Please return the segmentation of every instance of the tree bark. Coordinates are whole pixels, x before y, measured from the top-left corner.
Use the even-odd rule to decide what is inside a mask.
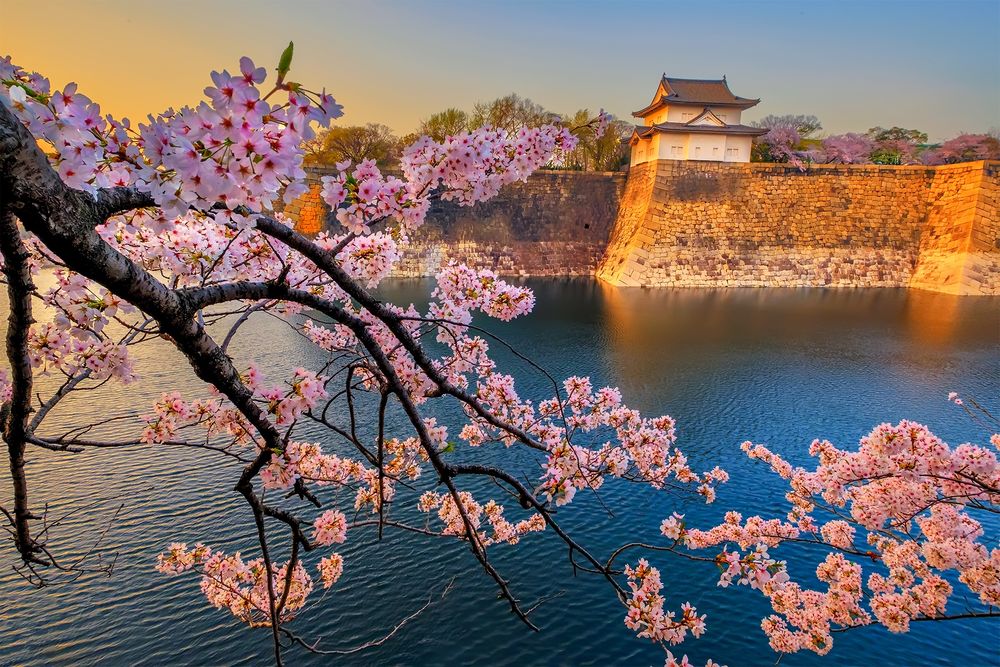
[[[41,562],[37,555],[37,549],[30,535],[30,521],[33,517],[28,504],[28,489],[24,469],[24,453],[27,440],[32,390],[32,372],[28,352],[27,334],[32,323],[31,294],[34,289],[28,263],[29,255],[20,238],[18,227],[2,193],[0,193],[0,252],[3,256],[10,309],[6,339],[6,353],[11,369],[12,399],[0,409],[0,430],[7,445],[10,471],[13,486],[15,543],[16,548],[25,562]]]

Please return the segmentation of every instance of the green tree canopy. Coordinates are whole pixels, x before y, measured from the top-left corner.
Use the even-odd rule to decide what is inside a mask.
[[[867,136],[878,142],[904,141],[916,144],[923,144],[928,141],[928,137],[927,133],[914,129],[908,129],[895,126],[888,129],[878,126],[868,129]]]
[[[390,128],[381,124],[370,123],[365,125],[334,127],[322,133],[306,144],[308,161],[332,164],[350,159],[355,164],[366,159],[374,159],[380,168],[394,167],[399,155],[399,140]]]
[[[422,120],[417,132],[418,136],[424,135],[429,136],[437,141],[442,141],[448,136],[452,136],[466,130],[470,129],[469,116],[466,112],[456,108],[450,108],[433,114],[426,119]]]
[[[564,165],[570,169],[589,171],[614,171],[628,163],[629,148],[628,139],[632,132],[633,124],[618,120],[613,120],[602,137],[596,139],[591,129],[583,129],[573,133],[579,138],[578,147],[565,156]],[[597,115],[588,109],[580,109],[571,117],[564,120],[563,124],[571,128],[582,127]]]
[[[524,127],[534,127],[554,122],[559,120],[559,115],[546,110],[540,105],[526,98],[521,97],[515,94],[511,94],[488,102],[482,102],[476,104],[469,119],[469,126],[474,128],[486,125],[507,130],[512,133],[516,132]]]

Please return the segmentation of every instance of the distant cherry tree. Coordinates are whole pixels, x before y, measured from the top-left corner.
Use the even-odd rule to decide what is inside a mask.
[[[767,133],[755,139],[753,149],[753,161],[767,162],[790,163],[800,167],[803,163],[803,152],[801,146],[802,138],[798,131],[793,127],[785,125],[780,125],[771,128]]]
[[[934,165],[983,160],[1000,160],[1000,139],[989,134],[967,134],[963,133],[943,143],[939,146],[931,148],[922,155],[922,160],[925,164]]]
[[[871,154],[875,147],[875,142],[866,136],[853,133],[830,136],[822,140],[821,147],[817,161],[828,163],[855,164],[865,164],[871,162]]]

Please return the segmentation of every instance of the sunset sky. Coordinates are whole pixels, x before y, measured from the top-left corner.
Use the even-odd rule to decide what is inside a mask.
[[[246,54],[270,70],[287,41],[296,41],[292,78],[314,88],[326,87],[346,109],[345,123],[383,122],[401,134],[414,130],[420,119],[449,106],[469,109],[475,102],[515,92],[560,113],[603,107],[623,119],[649,102],[661,73],[693,78],[727,76],[734,93],[763,100],[744,117],[751,120],[770,113],[815,113],[830,134],[896,125],[924,130],[936,141],[963,131],[983,132],[1000,126],[1000,1],[868,2],[528,2],[449,2],[438,0],[324,2],[253,0],[143,2],[125,1],[58,2],[5,0],[0,32],[0,55],[11,54],[18,65],[47,74],[58,87],[72,79],[108,112],[137,120],[163,108],[198,102],[211,69],[237,69],[239,56]]]

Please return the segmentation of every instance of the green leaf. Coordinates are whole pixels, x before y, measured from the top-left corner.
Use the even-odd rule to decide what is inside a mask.
[[[293,55],[293,48],[294,50],[293,42],[290,41],[288,45],[281,55],[277,69],[279,78],[284,77],[290,69]]]

